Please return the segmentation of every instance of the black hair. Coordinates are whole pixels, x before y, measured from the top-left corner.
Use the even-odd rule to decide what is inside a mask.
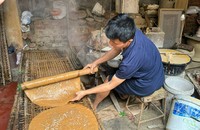
[[[105,28],[105,30],[106,36],[110,39],[118,39],[122,42],[126,42],[134,37],[136,28],[135,25],[134,20],[131,18],[127,16],[129,15],[125,14],[118,14],[118,15],[114,17],[110,20],[108,22]]]

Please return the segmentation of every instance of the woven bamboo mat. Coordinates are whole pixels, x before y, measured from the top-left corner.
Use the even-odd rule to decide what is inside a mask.
[[[56,58],[60,58],[60,55],[54,50],[36,50],[32,51],[28,50],[26,51],[24,51],[24,55],[23,59],[24,58],[23,60],[25,60],[38,61],[43,60],[51,60]]]
[[[22,82],[30,80],[39,78],[58,74],[74,70],[74,69],[68,57],[60,57],[59,54],[54,51],[25,51],[23,55],[22,65],[21,68],[24,73],[22,76]],[[16,97],[13,109],[12,110],[10,119],[9,124],[7,130],[28,130],[28,127],[31,121],[36,115],[45,110],[50,109],[49,107],[41,107],[32,103],[27,97],[24,93],[23,91],[18,91]],[[78,103],[82,104],[87,107],[91,109],[92,109],[90,99],[86,97],[87,98],[84,98],[80,101]],[[99,123],[100,129],[104,130],[100,122]],[[82,84],[82,89],[84,89],[84,87]]]
[[[28,70],[27,77],[28,75],[30,79],[27,80],[33,79],[37,79],[38,78],[50,76],[62,73],[68,72],[72,70],[73,70],[73,68],[70,63],[68,58],[56,58],[58,59],[46,60],[41,60],[32,62],[27,60],[26,66],[28,64],[29,67],[27,68]]]

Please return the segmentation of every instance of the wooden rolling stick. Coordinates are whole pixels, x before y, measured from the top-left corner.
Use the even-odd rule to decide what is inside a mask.
[[[71,71],[72,72],[67,72],[65,73],[52,76],[46,77],[41,78],[30,81],[25,82],[21,84],[21,88],[24,90],[25,89],[29,89],[38,87],[46,85],[53,83],[56,83],[57,82],[66,80],[74,78],[85,75],[90,74],[91,72],[90,68],[86,68],[86,69]],[[98,70],[97,66],[94,70],[94,72],[97,72]]]

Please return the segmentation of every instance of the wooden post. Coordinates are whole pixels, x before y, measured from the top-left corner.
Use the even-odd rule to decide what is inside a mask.
[[[4,0],[6,1],[2,4],[4,8],[4,19],[5,23],[6,37],[8,45],[8,46],[11,45],[12,42],[13,44],[17,49],[17,50],[21,50],[23,47],[23,43],[21,29],[20,18],[18,17],[20,17],[18,13],[18,9],[17,0]]]

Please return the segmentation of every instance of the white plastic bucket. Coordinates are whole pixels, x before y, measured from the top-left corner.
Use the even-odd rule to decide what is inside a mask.
[[[174,76],[170,76],[166,78],[165,81],[164,85],[165,89],[169,92],[168,97],[166,99],[166,114],[169,115],[171,107],[172,102],[172,98],[173,100],[174,96],[179,95],[184,95],[191,96],[194,92],[194,85],[190,82],[182,77]]]
[[[177,76],[172,76],[167,78],[166,79],[164,85],[165,89],[174,95],[189,95],[189,96],[193,94],[194,92],[194,85],[192,83],[185,79]]]
[[[168,120],[166,127],[166,130],[200,130],[200,100],[197,99],[189,96],[185,96],[181,95],[182,96],[175,96],[171,109]]]

